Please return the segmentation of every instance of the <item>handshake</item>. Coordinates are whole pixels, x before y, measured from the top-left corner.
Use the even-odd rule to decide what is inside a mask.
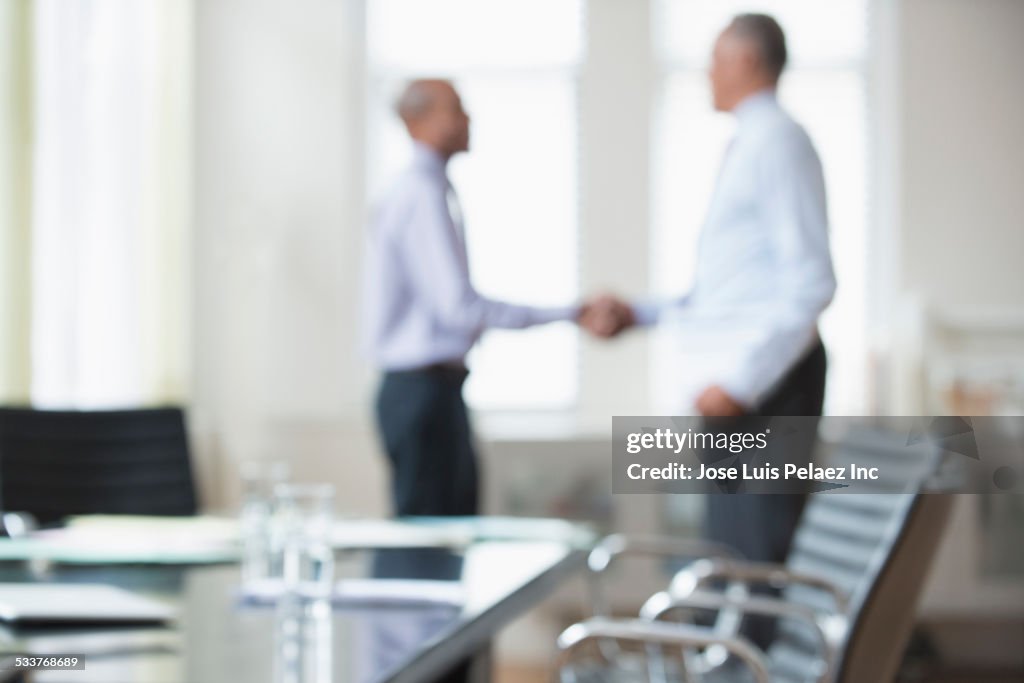
[[[608,339],[616,336],[625,330],[637,324],[636,314],[632,306],[624,300],[611,294],[602,294],[585,301],[580,307],[576,320],[578,324],[596,338]],[[698,412],[705,417],[735,417],[745,414],[749,408],[733,397],[723,386],[715,384],[705,388],[696,399],[695,406]]]
[[[637,323],[633,308],[624,300],[614,295],[608,294],[602,294],[585,301],[580,308],[577,319],[578,324],[596,338],[606,339],[614,337]]]

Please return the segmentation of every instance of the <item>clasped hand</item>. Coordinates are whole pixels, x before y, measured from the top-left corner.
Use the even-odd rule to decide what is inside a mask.
[[[577,320],[578,324],[595,337],[603,339],[612,338],[636,324],[636,317],[632,307],[624,300],[614,295],[608,294],[603,294],[591,298],[582,305]]]

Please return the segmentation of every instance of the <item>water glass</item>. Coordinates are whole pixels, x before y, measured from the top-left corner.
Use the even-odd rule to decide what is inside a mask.
[[[287,464],[279,461],[246,461],[240,467],[242,482],[242,498],[240,514],[240,530],[242,542],[242,558],[241,569],[243,586],[250,588],[281,577],[281,549],[275,546],[271,525],[273,511],[275,487],[285,482],[288,476]]]
[[[282,566],[283,589],[286,594],[306,598],[329,598],[333,587],[333,552],[330,536],[334,503],[334,487],[327,484],[282,484],[275,487],[273,524],[275,536],[282,549]]]

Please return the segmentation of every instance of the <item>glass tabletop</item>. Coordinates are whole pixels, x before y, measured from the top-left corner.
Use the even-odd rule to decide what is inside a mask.
[[[550,541],[478,541],[458,550],[432,548],[337,552],[335,573],[341,584],[364,589],[330,606],[299,603],[253,604],[240,598],[238,565],[176,566],[84,566],[56,565],[43,574],[33,573],[25,563],[0,563],[0,581],[107,583],[170,603],[178,612],[174,623],[158,627],[4,627],[0,632],[0,651],[38,654],[77,653],[85,656],[86,670],[70,672],[33,672],[32,681],[131,681],[141,683],[198,683],[233,680],[260,681],[373,683],[380,681],[427,681],[484,648],[502,626],[543,598],[570,574],[583,566],[584,553],[570,543]],[[427,580],[410,586],[423,594],[410,602],[408,583],[401,598],[385,598],[372,590],[365,594],[369,578]]]

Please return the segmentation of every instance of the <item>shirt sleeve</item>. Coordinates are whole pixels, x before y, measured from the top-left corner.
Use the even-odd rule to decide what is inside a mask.
[[[776,295],[763,312],[765,324],[757,330],[733,373],[722,382],[723,388],[738,401],[748,406],[755,406],[775,384],[796,364],[808,349],[817,333],[817,319],[832,300],[836,286],[829,246],[827,212],[824,179],[819,159],[809,140],[801,133],[775,137],[763,148],[757,173],[759,210],[765,226],[772,236],[779,286]]]
[[[688,303],[691,296],[687,295],[671,299],[652,299],[638,300],[631,303],[637,325],[647,327],[655,325],[659,323],[664,313],[671,309],[684,308]]]
[[[430,309],[441,324],[449,328],[479,333],[488,328],[518,329],[550,322],[576,319],[579,307],[571,306],[543,308],[520,305],[490,299],[480,295],[471,283],[464,247],[457,235],[448,209],[444,186],[424,181],[411,186],[404,208],[408,214],[395,235],[406,271],[412,283],[414,295]]]

